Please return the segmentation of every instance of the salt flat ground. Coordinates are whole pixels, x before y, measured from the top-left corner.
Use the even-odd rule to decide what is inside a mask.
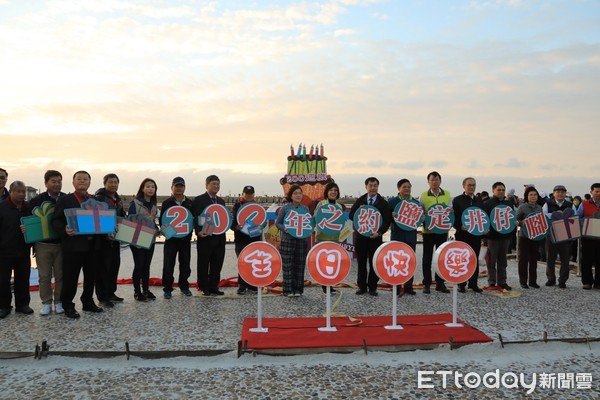
[[[544,287],[546,265],[539,263],[537,280],[543,288],[525,290],[521,297],[503,299],[470,291],[459,295],[459,317],[492,337],[493,343],[472,345],[453,350],[443,347],[435,350],[394,353],[371,351],[366,356],[362,350],[349,354],[328,354],[295,356],[237,355],[236,348],[244,318],[256,316],[256,296],[225,299],[186,297],[175,290],[172,300],[163,299],[160,287],[152,288],[158,298],[155,302],[135,302],[131,285],[121,285],[117,292],[126,301],[100,314],[83,313],[80,320],[70,320],[61,315],[39,316],[41,305],[37,292],[33,292],[31,305],[37,313],[30,316],[12,314],[0,322],[1,341],[0,351],[31,351],[45,339],[54,351],[123,351],[128,341],[132,350],[227,350],[218,356],[147,359],[118,357],[105,359],[52,356],[41,360],[30,358],[0,360],[0,398],[5,399],[93,399],[266,398],[457,398],[549,398],[600,398],[598,363],[600,343],[569,344],[559,342],[499,345],[498,334],[508,341],[540,339],[546,330],[549,338],[600,337],[600,290],[584,291],[579,278],[572,274],[565,290]],[[523,373],[527,384],[537,372],[537,387],[530,395],[525,388],[457,387],[449,377],[445,389],[440,375],[431,375],[434,388],[418,388],[418,371],[476,372],[481,376],[498,368],[499,374]],[[320,287],[309,287],[302,298],[266,297],[264,301],[264,317],[321,316],[326,306]],[[353,289],[343,288],[337,311],[350,315],[391,315],[392,291],[381,290],[378,297],[356,296]],[[398,301],[399,314],[427,314],[451,312],[451,295],[434,292],[427,296],[419,291],[416,296],[404,296]],[[591,374],[591,389],[562,388],[555,380],[548,389],[541,381],[542,374]],[[236,275],[236,260],[232,245],[228,245],[222,279]],[[162,273],[162,245],[157,245],[150,275],[159,278]],[[130,277],[132,269],[131,252],[124,248],[120,277]],[[517,290],[518,284],[516,261],[509,261],[509,283]],[[357,268],[354,264],[346,282],[355,282]],[[192,252],[192,283],[196,280],[194,246]],[[568,375],[559,384],[566,385],[571,380]],[[225,293],[235,293],[236,288],[225,288]],[[420,283],[422,275],[418,270],[415,281]]]

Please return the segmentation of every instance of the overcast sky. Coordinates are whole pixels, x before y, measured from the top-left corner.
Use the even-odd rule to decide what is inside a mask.
[[[498,179],[522,192],[522,184],[533,182],[546,191],[559,182],[576,194],[588,193],[590,184],[600,179],[600,0],[540,1],[496,0],[480,1],[173,1],[68,0],[46,1],[0,0],[0,166],[9,170],[9,182],[16,178],[41,188],[45,169],[59,169],[65,176],[65,190],[71,191],[70,177],[75,170],[86,169],[92,173],[92,189],[100,188],[103,174],[114,171],[121,177],[121,193],[133,193],[146,175],[157,180],[160,194],[168,194],[171,179],[179,174],[187,180],[187,193],[193,195],[204,192],[204,177],[214,172],[222,178],[222,194],[238,194],[245,184],[255,184],[258,193],[279,194],[290,145],[324,143],[329,173],[340,183],[342,195],[364,192],[364,178],[373,174],[382,180],[382,194],[394,194],[397,179],[409,177],[417,194],[426,189],[425,174],[435,169],[443,175],[443,186],[458,195],[462,178],[470,174],[478,178],[479,190],[487,190]]]

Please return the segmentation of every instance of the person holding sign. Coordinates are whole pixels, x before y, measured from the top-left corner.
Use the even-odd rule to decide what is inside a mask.
[[[114,234],[110,234],[101,239],[100,250],[100,257],[96,279],[96,294],[99,302],[105,307],[113,307],[115,302],[122,302],[123,298],[116,296],[118,275],[121,261],[120,254],[121,247],[119,242],[114,240]],[[118,190],[120,181],[117,175],[113,173],[109,173],[103,177],[103,187],[96,191],[95,196],[97,201],[106,203],[110,209],[116,210],[116,216],[124,219],[125,215],[122,200],[117,192]]]
[[[281,238],[280,251],[282,259],[283,279],[283,295],[295,297],[303,295],[304,285],[304,276],[307,253],[307,242],[306,238],[312,233],[312,228],[307,220],[312,218],[307,207],[301,203],[303,196],[302,188],[298,185],[292,185],[286,195],[286,199],[287,203],[282,206],[277,215],[276,226],[281,231]],[[305,237],[304,231],[309,231]]]
[[[133,279],[134,293],[134,298],[138,301],[155,300],[156,297],[149,289],[150,268],[155,246],[154,242],[149,249],[142,248],[132,245],[130,245],[134,261]],[[155,181],[150,178],[145,178],[141,183],[135,198],[131,203],[129,208],[128,215],[138,215],[150,218],[153,222],[158,215],[157,200],[157,186]]]
[[[178,287],[182,294],[186,296],[192,296],[191,290],[190,292],[188,279],[191,274],[190,259],[191,261],[191,240],[193,224],[186,220],[185,211],[193,218],[193,205],[191,200],[185,196],[185,180],[181,177],[175,177],[172,181],[171,189],[172,195],[162,203],[160,221],[160,226],[171,225],[177,232],[175,235],[165,240],[164,246],[162,278],[164,298],[170,299],[172,296],[174,277],[174,272],[177,256],[179,259],[179,272]],[[174,207],[182,207],[186,209],[179,212]]]
[[[414,218],[412,218],[410,213],[414,213],[415,210],[409,210],[405,212],[406,216],[403,222],[409,222],[404,224],[402,229],[395,223],[391,223],[391,241],[398,241],[406,244],[412,248],[416,253],[417,235],[416,227],[421,223]],[[394,211],[399,204],[404,201],[415,201],[415,206],[419,206],[412,196],[411,195],[412,183],[407,179],[402,179],[397,182],[398,196],[391,198],[388,202],[388,206],[392,213],[394,220],[398,220],[399,217],[395,211]],[[414,278],[412,276],[404,285],[404,294],[417,295],[413,288],[413,282]],[[415,227],[414,229],[408,229],[409,223],[413,223]],[[421,212],[418,220],[421,220],[423,213]],[[420,207],[418,209],[420,212]]]
[[[600,239],[592,237],[583,237],[581,240],[582,249],[581,270],[583,289],[588,290],[593,288],[600,289]],[[600,211],[600,183],[595,183],[591,185],[590,198],[583,201],[579,206],[577,212],[580,217],[587,218],[597,218]],[[595,276],[593,275],[592,268],[595,265]]]
[[[59,238],[40,241],[34,244],[34,250],[39,277],[39,293],[42,304],[42,308],[40,314],[44,316],[49,315],[52,311],[52,304],[54,304],[56,314],[62,314],[64,311],[60,298],[63,284],[63,263],[62,252]],[[49,202],[55,205],[58,198],[66,194],[61,192],[62,186],[62,175],[59,171],[49,170],[44,175],[44,183],[47,190],[32,199],[29,204],[31,208],[39,207],[45,202]],[[52,288],[52,278],[54,278],[54,288]]]
[[[29,306],[30,301],[29,284],[31,262],[30,257],[30,245],[25,242],[20,218],[31,215],[31,211],[25,199],[26,193],[26,185],[20,181],[14,181],[10,186],[9,197],[0,204],[0,318],[5,318],[12,310],[11,275],[14,270],[14,284],[15,312],[25,314],[32,314],[33,310]]]
[[[498,206],[505,206],[502,213],[498,213],[499,224],[494,224],[493,219],[488,236],[488,248],[490,260],[488,267],[488,282],[491,287],[497,284],[504,290],[512,290],[506,281],[507,256],[510,244],[511,233],[514,228],[511,224],[511,216],[508,214],[514,212],[505,196],[505,185],[501,182],[495,182],[492,187],[493,196],[488,200],[484,202],[484,209],[492,220],[492,210]],[[504,231],[499,233],[498,229]]]
[[[571,254],[572,241],[566,241],[558,243],[553,243],[550,236],[546,240],[547,265],[546,272],[547,279],[546,286],[554,286],[556,283],[556,274],[555,267],[557,255],[560,257],[560,266],[558,283],[559,288],[566,288],[566,282],[569,277],[569,262]],[[565,186],[561,185],[556,185],[553,189],[553,198],[550,199],[543,205],[542,210],[548,219],[552,219],[552,213],[559,211],[565,211],[569,209],[576,213],[577,211],[573,203],[565,199],[567,192]]]
[[[226,241],[225,232],[214,235],[208,233],[200,223],[199,218],[207,207],[213,204],[218,204],[224,207],[225,203],[223,199],[217,195],[220,189],[220,179],[215,175],[210,175],[205,179],[206,193],[196,197],[193,202],[193,213],[195,217],[194,223],[197,237],[197,262],[198,290],[202,292],[205,296],[217,296],[224,295],[224,292],[218,289],[218,285],[225,255],[225,249]]]
[[[357,230],[355,222],[355,232],[354,241],[358,265],[357,278],[358,289],[356,295],[362,295],[368,292],[372,296],[377,296],[377,284],[379,280],[373,265],[373,257],[377,249],[382,243],[382,236],[389,228],[392,218],[388,203],[382,196],[378,194],[379,180],[375,177],[370,177],[365,180],[365,187],[367,192],[356,200],[351,209],[349,218],[355,221],[355,216],[358,216],[360,221]],[[376,209],[379,215],[372,213],[368,207],[372,207]],[[359,217],[361,213],[365,214],[363,218]],[[367,261],[369,265],[369,269],[367,271]],[[361,232],[360,229],[364,229],[365,233]],[[368,211],[363,213],[363,209]]]
[[[314,212],[315,219],[322,213],[326,214],[327,218],[322,220],[322,224],[316,223],[315,243],[326,241],[340,243],[340,236],[341,232],[344,227],[346,219],[344,215],[344,208],[338,201],[340,194],[339,186],[335,182],[330,182],[325,187],[323,196],[323,200],[317,203]],[[330,290],[331,295],[337,292],[332,286]],[[323,292],[326,293],[326,286],[322,285]]]
[[[457,217],[454,224],[455,232],[455,239],[466,243],[472,248],[475,253],[477,261],[475,271],[468,280],[468,287],[479,294],[483,290],[478,287],[479,265],[479,257],[481,246],[481,234],[486,232],[469,232],[469,228],[464,225],[462,217],[464,211],[471,207],[477,207],[471,215],[470,221],[472,225],[479,226],[483,226],[483,221],[480,220],[487,216],[483,209],[484,203],[479,197],[475,196],[476,185],[476,181],[473,177],[468,177],[463,180],[462,184],[464,193],[454,198],[452,202],[452,207]],[[464,294],[467,282],[463,282],[458,285],[458,291]]]
[[[235,252],[238,257],[244,248],[251,243],[257,242],[262,240],[262,232],[252,237],[249,230],[244,231],[244,226],[248,226],[254,221],[248,221],[241,226],[240,223],[238,213],[241,207],[247,204],[254,203],[258,204],[255,200],[255,191],[253,186],[249,185],[243,187],[242,195],[238,201],[233,205],[232,213],[236,222],[233,223],[231,228],[234,232]],[[244,295],[247,291],[256,293],[258,288],[246,282],[238,272],[238,286],[237,295]],[[262,229],[262,225],[258,228]]]
[[[432,272],[431,268],[434,249],[445,243],[448,237],[448,233],[433,233],[424,226],[422,230],[423,236],[423,253],[422,260],[423,282],[423,293],[430,294],[430,286],[432,282]],[[440,174],[436,171],[432,171],[427,176],[429,190],[423,192],[420,198],[421,203],[425,212],[432,206],[440,204],[446,206],[450,206],[451,202],[451,197],[450,192],[441,188],[441,183],[442,179]],[[436,286],[435,290],[444,293],[450,293],[445,284],[443,279],[437,274],[435,274]]]
[[[63,259],[63,286],[61,294],[61,300],[66,317],[76,319],[80,317],[73,302],[77,289],[80,272],[83,270],[83,292],[80,298],[82,302],[84,311],[93,312],[102,312],[103,308],[97,306],[93,299],[94,286],[99,255],[99,235],[79,235],[68,225],[65,213],[65,209],[80,208],[82,203],[90,199],[88,192],[91,181],[91,177],[87,171],[76,171],[73,176],[74,192],[63,196],[58,197],[52,221],[53,228],[61,237],[61,244]]]
[[[533,214],[542,212],[542,208],[538,203],[539,195],[535,187],[530,186],[526,188],[523,197],[525,201],[516,211],[517,218],[521,227],[518,239],[518,268],[520,283],[521,287],[525,289],[531,288],[541,288],[537,283],[537,267],[539,242],[535,240],[526,237],[524,233],[524,228],[522,225],[522,221],[529,216]]]

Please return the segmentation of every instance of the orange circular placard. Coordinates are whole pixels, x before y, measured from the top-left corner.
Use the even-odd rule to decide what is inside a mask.
[[[320,284],[329,286],[337,284],[343,281],[349,273],[351,264],[351,260],[347,251],[337,243],[328,241],[318,243],[312,247],[307,256],[307,266],[309,273],[313,280]]]
[[[385,243],[378,248],[374,254],[373,259],[375,266],[375,273],[385,282],[392,285],[400,285],[405,283],[412,278],[416,270],[416,256],[414,251],[411,247],[404,243],[396,241],[391,241]]]
[[[433,263],[436,267],[438,275],[450,283],[461,283],[467,281],[474,273],[477,266],[477,258],[475,252],[467,243],[460,241],[448,241],[438,247],[434,254]]]
[[[251,285],[258,287],[263,287],[273,283],[280,273],[282,266],[282,260],[279,252],[272,244],[263,241],[255,242],[248,245],[243,249],[238,258],[238,267],[239,273],[244,280]]]

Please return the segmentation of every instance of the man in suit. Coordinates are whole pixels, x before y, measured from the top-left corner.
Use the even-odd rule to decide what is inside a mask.
[[[218,235],[207,235],[199,224],[198,217],[202,215],[206,207],[213,204],[219,204],[225,206],[223,198],[216,196],[220,189],[220,179],[215,175],[211,175],[206,178],[205,184],[206,186],[206,192],[196,197],[193,202],[193,212],[195,219],[194,225],[197,237],[197,262],[198,290],[207,296],[216,296],[225,294],[217,288],[220,281],[220,275],[225,255],[225,248],[226,240],[225,233]]]
[[[55,231],[60,235],[63,257],[63,287],[61,295],[61,300],[65,314],[69,318],[79,318],[80,314],[76,310],[73,301],[76,294],[78,281],[81,270],[83,270],[83,292],[80,298],[82,302],[84,311],[93,312],[103,312],[102,308],[96,305],[93,298],[99,246],[98,237],[94,235],[77,235],[67,224],[64,209],[80,208],[82,203],[90,198],[88,191],[91,181],[91,177],[87,171],[78,171],[73,176],[73,185],[76,191],[58,198],[52,222]]]
[[[371,296],[377,296],[377,284],[379,279],[374,270],[373,263],[373,256],[378,247],[382,244],[382,236],[388,229],[392,220],[392,215],[387,202],[378,192],[379,180],[374,177],[370,177],[365,180],[365,186],[367,193],[358,198],[352,207],[349,216],[352,221],[355,214],[361,206],[369,205],[378,209],[382,217],[382,223],[380,228],[368,237],[362,235],[355,232],[354,240],[358,264],[357,284],[359,288],[356,294],[362,295],[368,292]],[[367,260],[369,264],[369,270],[367,270]]]

